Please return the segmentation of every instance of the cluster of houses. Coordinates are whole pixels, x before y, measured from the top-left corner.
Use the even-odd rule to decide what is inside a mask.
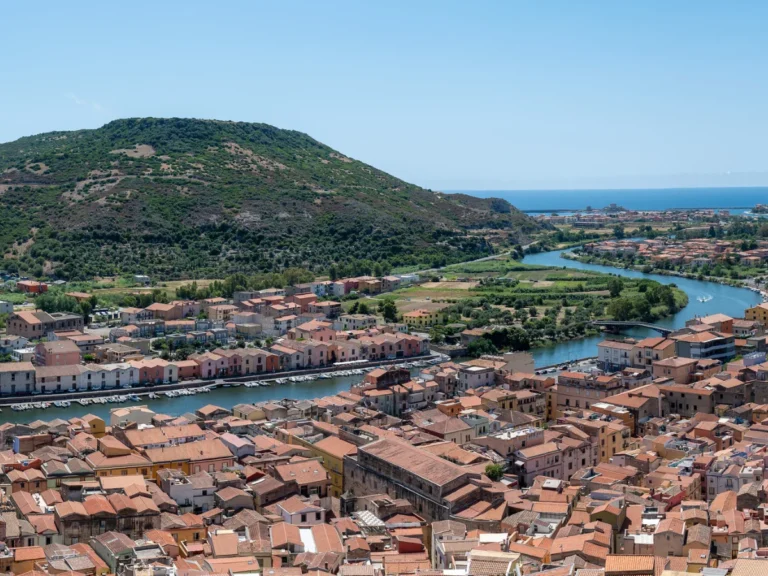
[[[166,575],[231,574],[378,576],[599,576],[699,574],[741,576],[768,569],[768,364],[704,360],[682,381],[649,372],[655,348],[648,341],[636,357],[639,365],[613,371],[607,366],[538,375],[527,353],[427,365],[415,372],[399,367],[375,369],[348,390],[311,400],[277,400],[226,407],[207,405],[177,417],[154,412],[146,406],[116,407],[107,421],[94,415],[0,426],[0,570],[20,574]]]
[[[609,228],[617,224],[638,223],[674,223],[687,224],[692,222],[711,221],[718,221],[730,217],[730,211],[706,209],[647,211],[627,210],[614,203],[601,210],[593,210],[561,213],[557,212],[536,215],[536,219],[556,225],[569,225],[575,228],[590,229]]]
[[[618,257],[632,257],[641,258],[650,263],[667,263],[677,266],[698,267],[708,265],[715,265],[729,258],[736,260],[745,265],[759,266],[768,261],[768,241],[757,241],[757,247],[753,249],[743,250],[741,241],[731,241],[715,239],[697,239],[684,241],[658,238],[660,239],[628,240],[609,240],[601,242],[584,244],[583,252],[599,256]]]
[[[407,324],[381,323],[381,319],[372,314],[344,314],[338,301],[318,300],[317,292],[306,292],[310,288],[320,291],[337,283],[318,283],[293,288],[292,293],[274,289],[258,292],[237,292],[231,302],[221,298],[153,304],[144,309],[124,308],[120,312],[122,326],[111,329],[108,336],[85,330],[82,316],[70,313],[48,313],[40,310],[12,312],[8,317],[6,333],[0,341],[0,353],[9,353],[16,362],[0,363],[0,395],[49,393],[120,388],[151,384],[175,383],[181,380],[235,377],[319,368],[336,364],[410,358],[429,354],[427,337],[409,333]],[[199,351],[176,360],[153,357],[153,339],[162,338],[170,350],[190,345]],[[241,334],[268,339],[271,343],[264,348],[248,345]]]
[[[735,318],[719,313],[703,317],[696,317],[686,322],[686,326],[663,336],[646,338],[638,341],[633,339],[606,340],[598,344],[598,361],[603,370],[618,371],[627,368],[643,368],[654,377],[691,378],[695,364],[717,367],[741,355],[741,365],[750,366],[765,362],[767,350],[765,326],[768,321],[768,304],[762,303],[745,310],[744,318]]]

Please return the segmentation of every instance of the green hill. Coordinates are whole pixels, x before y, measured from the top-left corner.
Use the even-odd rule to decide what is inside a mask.
[[[99,129],[40,134],[0,145],[0,253],[6,258],[0,267],[37,276],[50,274],[69,279],[86,279],[96,276],[143,273],[162,278],[219,277],[238,272],[267,272],[295,266],[323,272],[333,264],[380,262],[385,269],[401,266],[443,264],[485,255],[493,250],[489,240],[512,243],[523,242],[541,226],[503,200],[437,193],[414,186],[337,152],[302,133],[260,124],[202,120],[145,118],[113,121]]]

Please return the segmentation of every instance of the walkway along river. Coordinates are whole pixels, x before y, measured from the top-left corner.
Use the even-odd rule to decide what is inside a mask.
[[[299,400],[317,398],[334,394],[349,389],[354,384],[361,382],[364,376],[354,375],[336,377],[311,381],[251,388],[243,386],[231,387],[219,387],[208,393],[200,393],[193,395],[168,398],[161,394],[159,399],[152,400],[144,398],[139,402],[111,403],[82,406],[74,400],[67,408],[50,407],[46,410],[36,409],[21,411],[14,411],[8,406],[3,407],[0,422],[28,423],[38,419],[49,421],[55,418],[67,419],[88,414],[93,414],[102,418],[109,424],[109,416],[112,409],[137,405],[146,405],[155,412],[178,416],[195,410],[208,404],[214,404],[231,410],[234,405],[241,403],[252,403],[287,398]],[[52,402],[56,400],[56,396],[36,396],[30,398],[30,402]],[[106,391],[102,396],[131,394],[131,389]],[[420,369],[413,368],[412,372],[415,376]]]
[[[523,260],[524,264],[540,265],[610,273],[629,278],[647,278],[665,284],[675,284],[687,294],[689,301],[688,305],[676,314],[655,322],[659,325],[674,328],[684,327],[686,321],[695,316],[704,316],[716,313],[722,313],[734,317],[743,317],[745,309],[761,302],[761,295],[744,288],[736,288],[716,283],[655,274],[645,274],[641,272],[593,264],[588,264],[560,257],[564,250],[527,255]],[[553,346],[531,350],[538,366],[543,366],[567,362],[571,360],[597,355],[597,344],[606,338],[601,335],[559,343]],[[639,338],[659,335],[655,332],[647,329],[633,329],[624,331],[624,335]],[[707,301],[699,301],[700,297]]]
[[[750,290],[731,287],[715,283],[631,271],[598,265],[586,264],[559,257],[563,251],[554,251],[525,256],[523,263],[605,272],[633,278],[649,278],[666,284],[674,283],[688,294],[690,304],[674,316],[660,320],[657,324],[676,328],[684,326],[686,320],[696,315],[706,315],[719,312],[736,317],[742,317],[745,308],[760,302],[762,297]],[[351,385],[360,381],[363,376],[347,376],[278,386],[251,388],[241,387],[218,388],[209,393],[168,399],[163,396],[157,400],[146,400],[138,404],[148,404],[154,411],[175,415],[191,412],[209,402],[230,409],[236,404],[286,398],[299,399],[310,399],[334,394],[340,391],[349,389]],[[5,406],[0,417],[0,422],[30,422],[37,419],[70,418],[91,413],[108,420],[110,410],[119,406],[130,406],[138,403],[129,402],[121,404],[99,404],[83,407],[74,401],[69,408],[54,408],[16,412]],[[559,343],[550,347],[536,349],[532,351],[537,367],[564,363],[576,359],[597,355],[597,343],[606,338],[602,335]],[[657,334],[647,329],[627,330],[626,335],[638,338]],[[33,401],[51,401],[56,399],[51,396],[37,397]],[[698,297],[712,297],[705,302],[699,302]],[[129,391],[115,391],[115,393],[126,393]]]

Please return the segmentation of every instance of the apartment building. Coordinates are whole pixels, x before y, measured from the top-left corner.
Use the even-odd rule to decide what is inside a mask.
[[[82,315],[61,312],[50,313],[39,311],[26,311],[16,312],[10,315],[7,322],[6,329],[8,334],[22,336],[30,340],[36,340],[46,336],[49,332],[60,331],[82,330],[84,323]]]
[[[577,372],[562,372],[559,376],[554,397],[558,411],[569,408],[588,408],[591,404],[623,391],[623,387],[619,376],[596,376],[592,374]]]
[[[598,352],[598,365],[605,371],[613,372],[621,370],[632,365],[633,359],[633,351],[635,343],[630,341],[606,340],[597,344]]]
[[[675,342],[675,354],[682,357],[697,359],[709,359],[718,360],[725,362],[733,358],[736,354],[735,342],[734,335],[725,333],[709,331],[670,336]]]
[[[35,381],[35,368],[31,362],[10,362],[8,363],[0,363],[0,394],[5,395],[14,395],[18,393],[27,392],[33,389]]]

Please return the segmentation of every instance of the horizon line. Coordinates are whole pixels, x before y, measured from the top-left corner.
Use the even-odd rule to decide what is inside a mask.
[[[449,188],[433,189],[433,191],[447,193],[476,192],[599,192],[603,191],[607,192],[631,190],[647,190],[656,191],[679,190],[683,189],[688,190],[733,190],[768,189],[768,184],[764,185],[736,186],[687,186],[683,185],[679,186],[635,186],[602,188],[598,187],[584,188],[460,188]]]

